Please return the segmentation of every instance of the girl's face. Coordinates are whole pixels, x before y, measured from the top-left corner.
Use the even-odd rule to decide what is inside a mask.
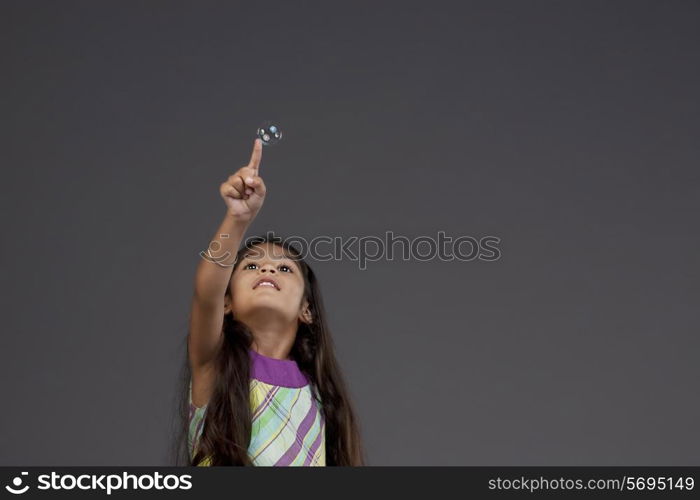
[[[238,265],[232,275],[230,286],[232,298],[231,307],[234,317],[242,321],[260,314],[271,315],[285,323],[295,322],[296,320],[307,321],[309,316],[305,312],[308,304],[304,297],[304,280],[301,268],[295,260],[287,258],[282,247],[273,243],[255,244]]]

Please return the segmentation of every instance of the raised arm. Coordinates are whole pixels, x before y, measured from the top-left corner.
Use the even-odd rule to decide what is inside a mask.
[[[221,348],[224,305],[224,295],[231,278],[235,256],[249,226],[262,206],[267,191],[262,179],[259,175],[259,166],[262,154],[262,142],[256,138],[250,162],[241,168],[220,185],[220,194],[224,200],[227,208],[224,218],[198,263],[195,276],[188,339],[189,362],[193,373],[205,373]]]

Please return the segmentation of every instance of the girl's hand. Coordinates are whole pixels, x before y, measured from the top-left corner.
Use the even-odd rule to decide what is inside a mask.
[[[257,214],[263,203],[266,192],[265,184],[259,174],[259,166],[262,154],[262,141],[256,137],[251,158],[249,164],[241,168],[220,185],[220,193],[228,208],[228,213],[235,218],[243,222],[251,222]]]

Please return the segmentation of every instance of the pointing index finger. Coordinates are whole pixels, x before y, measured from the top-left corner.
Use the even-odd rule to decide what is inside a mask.
[[[259,170],[259,165],[261,160],[262,152],[262,142],[260,138],[256,138],[254,144],[253,150],[249,164],[249,166],[255,170],[256,174]]]

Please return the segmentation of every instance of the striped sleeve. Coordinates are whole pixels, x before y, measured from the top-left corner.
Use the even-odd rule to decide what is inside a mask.
[[[189,396],[188,400],[189,406],[188,435],[188,450],[191,458],[193,458],[202,434],[207,405],[200,407],[195,406],[192,401],[192,383],[190,380],[189,391]]]

